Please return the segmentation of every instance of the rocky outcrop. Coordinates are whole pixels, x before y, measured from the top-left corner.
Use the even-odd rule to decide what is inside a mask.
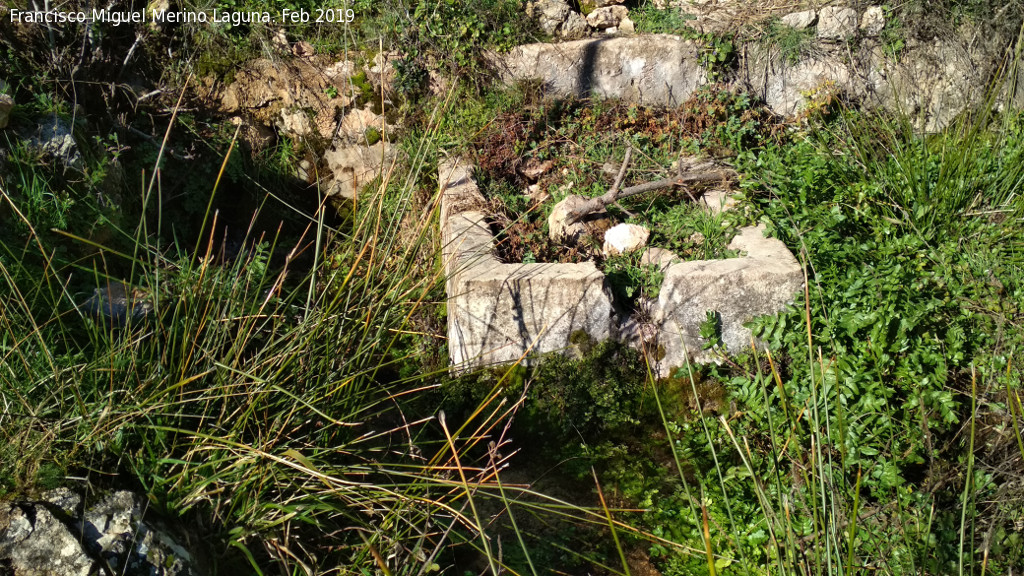
[[[330,139],[333,135],[336,114],[350,106],[357,96],[357,91],[349,80],[355,72],[355,65],[349,61],[332,62],[325,57],[296,58],[283,61],[260,59],[248,63],[235,73],[233,81],[225,86],[209,81],[201,87],[201,92],[212,100],[221,112],[241,117],[258,124],[275,127],[281,132],[294,137],[317,136]]]
[[[192,555],[167,532],[144,518],[144,498],[127,491],[114,492],[96,503],[83,509],[82,498],[66,489],[58,489],[45,494],[42,500],[0,503],[0,573],[21,576],[197,576],[201,574]]]
[[[738,42],[738,58],[725,69],[716,69],[714,76],[765,100],[771,109],[782,116],[799,116],[817,97],[843,96],[864,106],[902,112],[915,119],[918,128],[927,132],[942,129],[964,110],[981,101],[999,63],[1012,39],[975,26],[924,43],[910,38],[898,55],[883,40],[887,14],[880,5],[857,8],[839,5],[779,14],[776,7],[754,7],[737,1],[695,2],[662,0],[660,5],[695,17],[687,23],[700,32],[733,30],[747,20],[778,16],[780,24],[800,30],[815,27],[801,58],[793,62],[792,53],[783,54],[770,37]],[[675,106],[686,100],[696,88],[707,83],[710,74],[701,64],[705,44],[668,35],[645,35],[629,37],[611,37],[550,44],[523,45],[504,55],[492,55],[491,62],[506,83],[539,78],[546,94],[556,97],[591,97],[617,98],[636,103]],[[619,15],[625,8],[618,2],[595,0],[582,3],[592,29],[625,29],[633,24]],[[558,32],[573,12],[563,0],[539,0],[531,4],[535,17],[543,6],[557,23],[551,30]]]

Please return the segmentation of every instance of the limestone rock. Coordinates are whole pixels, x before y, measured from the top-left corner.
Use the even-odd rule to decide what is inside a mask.
[[[80,305],[81,310],[91,316],[109,321],[113,326],[122,326],[130,322],[137,322],[142,320],[154,311],[153,299],[145,291],[116,280],[106,281],[102,282],[100,287],[96,288],[91,296]]]
[[[349,80],[353,65],[349,62],[335,62],[324,55],[310,58],[296,58],[280,61],[260,59],[246,63],[236,72],[234,82],[223,87],[209,78],[199,88],[200,94],[213,102],[220,111],[227,114],[244,116],[256,124],[272,126],[293,135],[316,133],[325,138],[331,138],[337,113],[348,108],[355,97],[354,89]]]
[[[909,43],[897,61],[877,40],[861,43],[860,50],[848,58],[845,50],[819,50],[793,64],[780,57],[777,51],[754,45],[747,45],[741,53],[737,82],[754,96],[764,99],[775,113],[786,116],[798,113],[807,105],[809,93],[837,92],[857,102],[863,108],[881,108],[911,117],[916,130],[931,132],[943,129],[966,109],[981,102],[1004,49],[1011,39],[994,34],[973,34],[956,38],[942,38],[929,42]]]
[[[558,35],[562,38],[570,40],[574,40],[584,38],[590,33],[590,27],[586,19],[580,14],[574,11],[571,11],[558,30]]]
[[[702,194],[700,200],[703,204],[705,209],[712,213],[718,213],[732,210],[740,203],[732,191],[726,189],[716,188],[707,190]]]
[[[855,9],[839,6],[829,6],[820,10],[817,28],[817,35],[819,39],[831,41],[844,41],[853,37],[856,33],[858,25],[857,13]]]
[[[587,236],[601,237],[598,232],[602,234],[609,226],[608,213],[602,210],[589,214],[579,221],[568,223],[567,218],[569,213],[587,203],[589,199],[576,195],[569,195],[560,202],[556,204],[548,218],[549,236],[552,241],[566,245],[575,245]]]
[[[618,26],[621,20],[627,17],[628,13],[628,9],[624,6],[618,5],[612,5],[596,9],[587,16],[587,23],[592,27],[598,29],[605,29]]]
[[[849,84],[851,77],[851,72],[848,66],[836,57],[822,56],[799,62],[794,66],[784,68],[767,78],[765,99],[770,108],[779,115],[792,116],[804,109],[809,100],[807,95],[828,85],[832,85],[839,89]]]
[[[799,30],[805,29],[813,25],[817,19],[817,13],[813,10],[808,10],[786,14],[780,19],[781,23],[789,27]]]
[[[9,115],[14,106],[14,102],[13,98],[5,94],[0,94],[0,129],[6,128],[9,122]]]
[[[635,27],[635,23],[629,18],[625,16],[620,22],[618,27],[619,31],[625,34],[632,34],[636,32]]]
[[[78,169],[83,166],[83,160],[69,124],[55,114],[51,114],[41,124],[30,142],[33,147],[42,153],[58,159],[67,166]]]
[[[667,376],[671,368],[684,365],[687,359],[700,362],[716,361],[716,353],[704,350],[704,341],[700,335],[700,327],[710,311],[719,317],[721,331],[720,338],[728,354],[736,354],[750,351],[753,340],[751,331],[743,325],[758,316],[777,313],[790,303],[803,287],[803,271],[793,255],[781,241],[764,237],[764,225],[742,229],[728,247],[745,253],[740,258],[672,263],[665,270],[665,275],[654,310],[654,317],[661,327],[659,343],[665,355],[656,363],[659,376]]]
[[[401,54],[396,51],[391,51],[378,54],[374,56],[373,63],[366,71],[367,80],[370,82],[374,89],[374,93],[378,98],[383,89],[384,95],[389,95],[393,93],[395,89],[395,83],[397,76],[397,70],[394,64],[401,58]]]
[[[80,506],[80,498],[65,488],[46,493],[43,501],[7,502],[0,504],[0,567],[9,568],[14,576],[87,576],[95,574],[103,576],[196,576],[200,573],[190,553],[177,543],[174,538],[151,522],[143,519],[143,499],[133,493],[122,491],[113,493],[83,512]]]
[[[333,175],[332,179],[326,188],[326,194],[333,196],[339,196],[346,199],[355,199],[362,188],[383,172],[387,172],[397,157],[397,151],[386,141],[381,141],[371,146],[361,145],[334,147],[325,153],[324,158]]]
[[[646,249],[641,257],[640,261],[641,265],[655,265],[662,271],[672,264],[681,261],[673,252],[667,249],[656,247],[651,247]]]
[[[281,111],[277,126],[282,133],[288,136],[299,138],[304,138],[312,135],[314,131],[314,125],[309,115],[305,110],[299,109],[285,109]]]
[[[650,236],[650,230],[643,226],[625,223],[614,226],[605,232],[604,241],[603,252],[606,257],[635,252],[645,247]]]
[[[536,19],[541,29],[545,34],[554,35],[573,11],[565,0],[537,0],[528,4],[527,9],[527,15],[532,18]]]
[[[629,102],[646,105],[677,106],[685,101],[701,86],[708,82],[706,70],[700,65],[699,47],[694,43],[672,35],[644,35],[584,40],[554,44],[533,44],[520,46],[503,55],[491,54],[490,59],[505,83],[512,84],[523,80],[540,79],[547,94],[557,97],[591,97],[618,98]]]
[[[306,182],[311,182],[315,180],[315,172],[313,164],[308,159],[304,159],[300,161],[296,170],[296,177],[300,180]]]
[[[249,145],[250,150],[257,151],[263,150],[272,145],[276,137],[276,132],[270,127],[260,123],[254,122],[243,116],[234,116],[229,121],[234,125],[240,127],[239,134],[239,139]]]
[[[372,110],[362,109],[353,109],[345,115],[338,130],[337,137],[344,141],[356,144],[369,144],[367,135],[371,128],[377,132],[377,139],[379,139],[381,130],[388,130],[389,128],[385,123],[383,116],[376,114]],[[375,140],[372,144],[376,144]]]
[[[885,18],[883,10],[881,6],[873,6],[866,9],[861,18],[859,29],[866,36],[872,37],[880,35],[885,26]]]

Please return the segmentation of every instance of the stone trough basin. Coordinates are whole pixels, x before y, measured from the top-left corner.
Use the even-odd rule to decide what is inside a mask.
[[[441,162],[438,173],[441,190],[441,228],[447,297],[449,355],[454,372],[500,364],[527,361],[530,356],[553,352],[573,352],[583,342],[617,339],[642,345],[659,378],[690,361],[707,362],[722,358],[719,352],[706,350],[699,329],[710,311],[718,316],[721,343],[728,354],[748,351],[757,343],[744,324],[758,316],[780,312],[804,286],[804,273],[794,256],[781,241],[764,237],[763,227],[742,228],[728,248],[742,251],[743,256],[726,260],[682,261],[666,250],[650,248],[643,258],[661,267],[665,277],[657,300],[650,303],[643,320],[618,315],[606,277],[592,262],[569,264],[543,263],[502,263],[496,254],[485,201],[472,177],[472,166],[459,158]]]

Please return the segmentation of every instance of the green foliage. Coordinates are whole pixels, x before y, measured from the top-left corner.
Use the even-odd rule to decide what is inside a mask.
[[[678,9],[664,8],[658,8],[652,0],[643,3],[639,10],[633,12],[630,17],[634,21],[637,31],[641,33],[658,34],[694,34],[695,32],[689,23],[695,17]]]
[[[700,325],[699,330],[699,336],[704,342],[704,350],[717,348],[722,345],[721,336],[722,332],[721,321],[721,315],[717,312],[708,310],[705,319]]]
[[[578,357],[572,358],[559,354],[544,355],[535,366],[493,369],[463,376],[444,384],[451,408],[463,410],[477,406],[493,387],[499,387],[501,397],[513,402],[524,399],[514,424],[516,431],[530,437],[543,438],[553,446],[559,441],[568,442],[565,452],[575,454],[580,440],[589,442],[626,433],[638,423],[639,408],[642,404],[645,379],[642,360],[636,351],[610,342],[593,343],[585,332],[572,336]],[[547,454],[543,458],[557,458],[557,454]]]
[[[734,65],[737,57],[736,47],[733,40],[714,33],[699,33],[688,24],[694,17],[677,8],[658,8],[653,1],[647,0],[639,10],[631,13],[637,32],[655,34],[676,34],[688,39],[697,41],[701,44],[700,63],[707,71],[710,80],[716,81],[722,78],[727,70]]]
[[[68,192],[59,188],[57,175],[47,168],[40,157],[32,152],[27,144],[19,144],[12,149],[11,162],[15,176],[13,189],[15,206],[23,213],[30,222],[37,222],[48,228],[67,228],[70,214],[75,202]],[[24,221],[15,220],[15,225],[23,234],[28,232]]]
[[[809,27],[802,29],[797,29],[783,24],[777,20],[772,20],[761,42],[776,51],[784,62],[796,65],[805,54],[815,39],[815,28]]]
[[[719,259],[737,256],[737,251],[726,249],[735,234],[741,219],[738,215],[722,212],[712,212],[692,203],[684,202],[668,206],[662,210],[653,212],[649,215],[647,224],[652,231],[652,245],[667,248],[686,260],[698,260]]]
[[[398,89],[408,99],[416,99],[424,93],[430,70],[442,70],[448,75],[471,84],[482,82],[487,75],[482,56],[485,50],[505,51],[527,40],[527,35],[530,31],[528,19],[522,17],[520,3],[514,0],[483,0],[476,2],[460,2],[453,0],[417,0],[409,5],[393,5],[389,2],[376,3],[361,14],[361,18],[376,20],[378,24],[384,24],[398,16],[389,29],[402,31],[399,39],[392,40],[404,55],[395,64]]]
[[[906,48],[907,34],[902,18],[898,17],[893,9],[888,5],[883,5],[883,14],[885,18],[885,25],[882,31],[881,36],[884,51],[887,55],[897,59],[902,55]]]
[[[605,259],[601,266],[616,297],[616,301],[626,303],[628,308],[634,308],[639,298],[652,299],[657,298],[664,275],[657,264],[641,264],[641,255],[638,251],[630,254],[613,256]]]

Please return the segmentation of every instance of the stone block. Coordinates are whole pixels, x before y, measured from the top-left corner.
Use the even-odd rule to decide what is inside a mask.
[[[743,325],[758,316],[777,313],[793,300],[804,284],[803,270],[793,255],[781,241],[763,237],[764,226],[743,228],[728,247],[745,252],[744,256],[731,259],[669,263],[664,269],[665,277],[653,313],[659,328],[657,371],[660,376],[667,376],[671,369],[685,364],[687,359],[698,362],[714,361],[719,358],[716,352],[703,349],[705,342],[700,336],[700,327],[711,311],[720,319],[720,340],[729,354],[749,352],[753,344],[752,332]],[[666,259],[662,254],[657,260],[665,263]]]
[[[800,265],[780,240],[763,238],[764,227],[742,229],[728,247],[744,254],[736,259],[682,262],[671,251],[650,247],[640,262],[657,265],[665,274],[658,301],[644,302],[642,314],[620,320],[614,315],[612,297],[603,273],[591,262],[576,264],[503,264],[495,254],[493,236],[484,208],[486,203],[473,180],[469,166],[458,161],[446,161],[438,168],[442,190],[441,223],[447,295],[449,354],[454,371],[525,360],[533,354],[572,350],[582,339],[595,342],[612,338],[656,352],[653,359],[658,376],[667,376],[672,368],[685,364],[686,360],[710,362],[722,359],[717,351],[704,351],[699,329],[710,310],[720,318],[721,339],[727,353],[740,353],[750,350],[752,333],[742,325],[755,317],[779,312],[803,286],[804,278]]]
[[[653,34],[633,36],[612,37],[551,44],[533,44],[520,46],[503,55],[492,54],[489,58],[506,83],[535,79],[541,80],[546,94],[555,97],[588,97],[617,98],[644,105],[678,106],[687,100],[697,88],[708,83],[707,72],[700,64],[699,45],[678,36]]]
[[[528,355],[569,350],[583,335],[588,340],[605,340],[614,336],[611,296],[603,275],[592,262],[580,264],[502,264],[494,254],[493,237],[484,213],[470,208],[482,200],[466,166],[456,162],[442,163],[439,172],[442,189],[442,235],[448,309],[449,354],[454,371],[524,360]]]
[[[791,13],[782,16],[780,20],[782,24],[795,29],[800,30],[808,28],[814,24],[817,19],[817,13],[813,10],[809,10]]]

